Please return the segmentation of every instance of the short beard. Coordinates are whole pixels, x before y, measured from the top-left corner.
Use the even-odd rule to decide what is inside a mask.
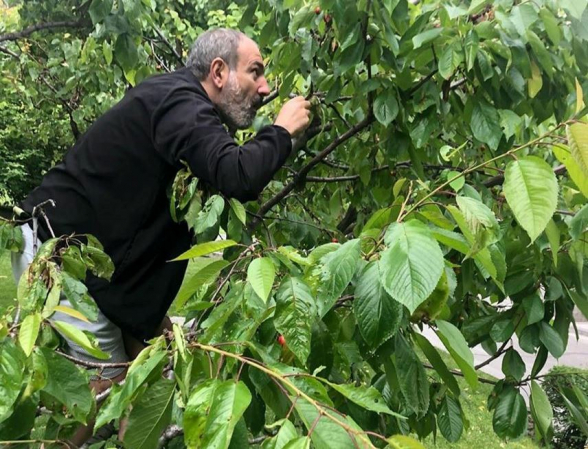
[[[233,72],[231,72],[226,87],[221,92],[216,105],[221,114],[223,121],[227,124],[229,128],[234,130],[239,129],[246,129],[251,126],[258,110],[261,105],[261,96],[256,94],[249,99],[239,85]]]

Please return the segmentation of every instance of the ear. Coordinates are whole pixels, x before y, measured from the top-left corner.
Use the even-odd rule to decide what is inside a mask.
[[[226,83],[229,75],[229,68],[225,61],[221,58],[216,58],[211,62],[210,74],[210,78],[215,87],[221,90]]]

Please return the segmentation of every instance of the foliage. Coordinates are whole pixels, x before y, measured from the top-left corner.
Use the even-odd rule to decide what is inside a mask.
[[[505,352],[504,373],[487,400],[496,434],[505,440],[517,439],[526,432],[528,412],[520,387],[531,384],[531,414],[541,439],[549,443],[552,410],[536,380],[548,354],[558,357],[565,351],[574,306],[588,313],[586,256],[588,125],[585,121],[588,59],[587,1],[465,2],[366,0],[355,2],[290,0],[210,4],[196,0],[94,0],[85,2],[25,1],[6,31],[23,30],[15,36],[1,35],[3,73],[16,72],[13,108],[22,91],[35,103],[46,97],[63,106],[60,130],[67,120],[74,136],[132,86],[153,73],[180,66],[187,55],[188,43],[210,25],[238,26],[254,37],[267,57],[267,77],[278,89],[253,127],[263,126],[292,91],[315,97],[315,121],[258,202],[243,205],[203,188],[182,170],[171,188],[171,216],[188,221],[200,244],[184,257],[194,257],[195,273],[178,294],[179,308],[192,327],[175,326],[171,342],[159,337],[130,367],[126,383],[113,389],[97,415],[98,424],[129,415],[127,447],[156,447],[160,432],[170,424],[181,426],[187,447],[247,447],[250,439],[262,437],[264,448],[422,447],[409,434],[422,438],[439,433],[451,443],[467,432],[468,422],[461,403],[462,391],[439,353],[417,330],[427,325],[434,329],[472,389],[480,383],[470,347],[481,343],[492,358]],[[23,419],[17,438],[27,436],[34,422],[30,412],[41,404],[52,413],[44,439],[60,441],[89,416],[96,400],[82,386],[83,373],[69,361],[52,353],[50,316],[61,289],[79,313],[91,320],[96,309],[82,283],[87,266],[106,278],[112,268],[93,239],[81,245],[67,238],[46,242],[20,288],[21,323],[8,313],[4,333],[24,335],[2,341],[2,351],[14,363],[2,365],[3,389],[0,420]],[[530,373],[510,343],[516,335],[523,351],[537,355]],[[68,335],[98,355],[91,335]],[[417,346],[440,377],[430,378],[416,352]],[[48,371],[65,372],[62,391]],[[41,21],[48,27],[37,32],[25,30]],[[232,242],[210,244],[219,234]],[[252,134],[244,131],[236,137],[242,141]]]
[[[588,435],[583,434],[579,426],[575,423],[572,415],[566,405],[562,393],[569,392],[574,386],[588,396],[588,371],[576,368],[563,366],[555,366],[549,372],[543,381],[542,386],[546,393],[553,408],[554,416],[554,433],[553,440],[555,444],[563,449],[569,449],[576,448],[583,449],[587,441]]]

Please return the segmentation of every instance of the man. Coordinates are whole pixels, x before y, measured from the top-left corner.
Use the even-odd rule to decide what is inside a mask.
[[[203,33],[194,44],[186,67],[175,72],[150,78],[129,91],[119,103],[97,120],[66,155],[63,161],[46,174],[40,186],[28,195],[20,207],[30,214],[36,205],[51,198],[57,207],[45,209],[55,235],[89,233],[97,237],[115,264],[115,271],[110,283],[90,275],[85,283],[101,310],[97,322],[88,324],[63,314],[54,317],[95,333],[103,350],[111,354],[110,362],[129,361],[121,333],[142,342],[156,335],[164,317],[182,282],[186,266],[184,262],[166,263],[190,247],[191,236],[185,223],[175,223],[170,216],[166,190],[185,161],[196,177],[212,185],[226,195],[243,201],[254,200],[285,161],[291,150],[291,139],[305,130],[309,123],[310,103],[299,96],[285,103],[272,126],[265,127],[247,144],[238,146],[224,128],[241,129],[249,127],[269,90],[264,74],[264,65],[257,45],[243,34],[234,30],[218,29]],[[32,258],[32,233],[26,226],[24,231],[27,248],[15,265],[21,267]],[[67,342],[69,354],[84,360],[99,362],[72,342]],[[108,379],[121,380],[125,373],[120,369],[107,369],[101,374]],[[50,237],[49,230],[40,219],[39,238],[44,240]],[[92,385],[97,391],[106,388],[111,382],[96,379]]]

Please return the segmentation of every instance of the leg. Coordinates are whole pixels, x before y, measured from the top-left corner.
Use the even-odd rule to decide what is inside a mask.
[[[123,338],[125,350],[129,360],[134,360],[138,355],[146,346],[140,341],[127,332],[123,332]],[[155,333],[156,336],[162,335],[166,331],[172,331],[172,323],[168,316],[165,316]],[[120,421],[119,435],[118,433],[119,440],[123,440],[127,425],[127,420],[124,419]]]
[[[127,370],[125,370],[113,378],[111,379],[98,379],[90,381],[90,387],[97,395],[111,387],[115,383],[119,383],[125,378]],[[80,446],[84,443],[93,435],[95,419],[91,419],[87,425],[79,427],[74,435],[70,440],[75,446]],[[100,408],[101,404],[97,404],[97,412]]]

